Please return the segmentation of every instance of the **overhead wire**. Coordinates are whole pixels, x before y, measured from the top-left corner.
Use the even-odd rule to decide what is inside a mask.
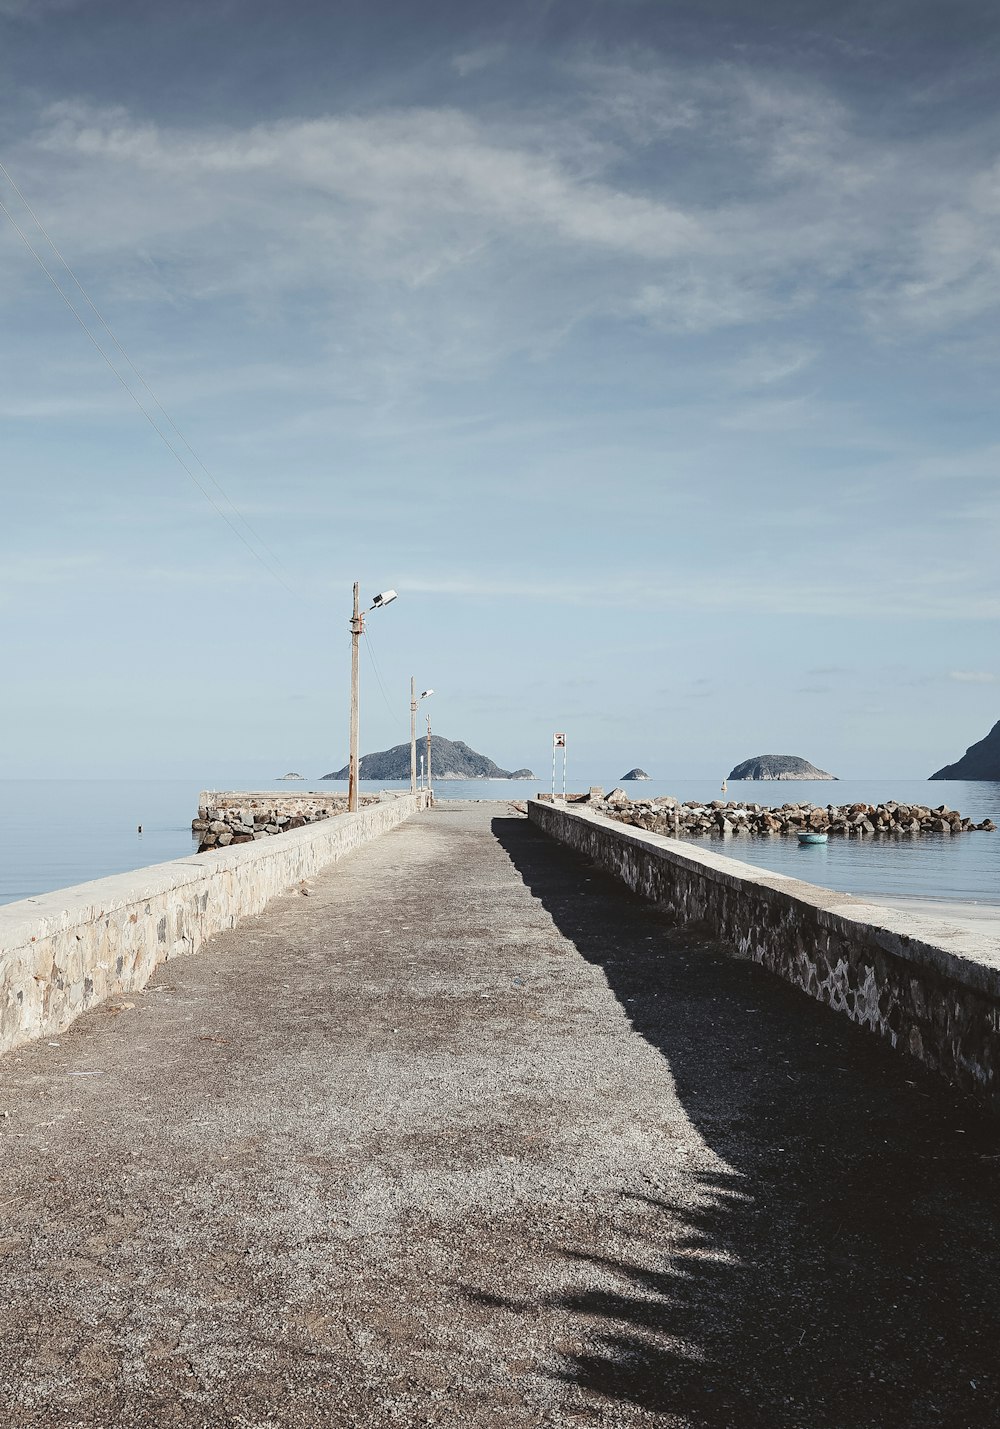
[[[365,627],[363,632],[372,666],[387,709],[391,717],[395,718],[395,714],[387,696],[378,665],[375,657],[374,650],[369,637],[367,628]]]
[[[172,419],[61,251],[5,165],[0,161],[0,171],[127,365],[178,440],[219,493],[235,518],[235,522],[212,495],[141,400],[103,346],[71,298],[0,196],[0,209],[110,370],[164,445],[208,502],[258,563],[294,598],[296,593],[284,578],[280,560],[232,500]],[[394,713],[386,692],[374,650],[366,629],[365,640],[377,683],[390,716]],[[258,551],[236,523],[238,522],[261,549]]]
[[[234,513],[269,555],[271,563],[255,548],[199,478],[143,403],[112,359],[19,223],[4,200],[0,197],[0,209],[113,374],[164,445],[208,502],[255,559],[294,598],[296,594],[281,573],[277,559],[256,534],[223,489],[186,442],[105,322],[105,327],[129,364],[173,429],[205,471],[207,476],[218,488]],[[47,240],[86,298],[86,293],[73,272],[46,235]],[[0,162],[0,169],[18,192],[5,167]],[[24,203],[30,214],[38,222],[29,206]]]
[[[238,520],[280,570],[282,564],[276,554],[235,504],[166,410],[73,269],[5,165],[0,160],[0,172],[6,179],[50,248],[64,268],[131,370],[167,423],[208,479],[219,492]]]

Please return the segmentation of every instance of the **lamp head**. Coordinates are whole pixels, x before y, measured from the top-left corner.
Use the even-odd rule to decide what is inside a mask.
[[[372,609],[376,609],[381,608],[397,599],[397,593],[393,590],[388,590],[375,596],[372,603]]]
[[[433,695],[434,690],[431,688],[421,692],[420,698],[423,699]]]

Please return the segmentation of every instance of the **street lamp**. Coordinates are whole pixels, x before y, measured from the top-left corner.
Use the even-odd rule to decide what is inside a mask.
[[[411,698],[410,702],[411,724],[410,757],[410,768],[411,776],[410,783],[411,793],[415,793],[417,788],[416,761],[416,713],[419,702],[433,695],[434,691],[430,688],[420,693],[419,701],[415,692],[415,679],[411,675]]]
[[[359,602],[359,583],[355,581],[353,589],[353,615],[351,621],[352,649],[349,772],[349,811],[354,812],[358,810],[359,748],[359,647],[360,637],[364,631],[364,616],[372,610],[380,609],[397,599],[397,593],[392,589],[376,595],[367,611],[361,612]]]
[[[426,718],[427,727],[426,742],[426,766],[427,772],[426,785],[430,801],[433,804],[432,772],[432,762],[431,753],[432,749],[431,740],[431,719],[429,713]]]

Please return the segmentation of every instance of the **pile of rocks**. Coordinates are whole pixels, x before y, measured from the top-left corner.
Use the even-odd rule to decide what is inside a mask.
[[[994,831],[996,825],[989,817],[978,824],[943,805],[936,808],[890,801],[876,805],[857,803],[840,806],[816,806],[810,803],[787,803],[775,808],[752,803],[712,801],[707,805],[691,801],[683,804],[669,796],[647,801],[633,801],[620,787],[598,801],[591,800],[591,805],[621,822],[669,836],[687,836],[711,834],[765,835],[820,831],[833,835],[863,837],[879,834],[953,834],[976,830]]]
[[[311,800],[298,797],[293,800],[280,795],[270,800],[249,796],[241,805],[200,803],[198,817],[192,821],[192,833],[199,841],[198,852],[261,839],[328,818],[347,811],[347,799],[324,795]],[[379,801],[376,795],[361,795],[359,802],[361,806]]]

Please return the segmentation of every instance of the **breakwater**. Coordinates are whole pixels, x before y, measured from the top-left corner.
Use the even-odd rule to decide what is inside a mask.
[[[198,852],[250,842],[306,826],[348,812],[347,794],[281,793],[253,793],[237,791],[203,791],[199,797],[197,817],[192,821],[192,833],[199,841]],[[360,796],[359,803],[362,808],[379,802],[379,795],[368,794]]]
[[[684,922],[698,923],[738,955],[748,958],[932,1068],[1000,1113],[1000,945],[996,938],[888,908],[728,858],[699,844],[632,827],[582,803],[566,806],[535,799],[527,805],[530,820]]]
[[[875,805],[859,802],[849,804],[820,806],[807,802],[771,806],[744,802],[715,800],[703,805],[693,800],[682,804],[671,795],[649,800],[633,800],[624,790],[616,789],[606,796],[590,799],[588,805],[625,824],[670,836],[693,836],[719,834],[768,836],[812,831],[847,837],[863,838],[878,835],[956,834],[979,831],[994,831],[996,826],[990,817],[977,822],[944,805],[933,808],[926,805],[889,801]]]

